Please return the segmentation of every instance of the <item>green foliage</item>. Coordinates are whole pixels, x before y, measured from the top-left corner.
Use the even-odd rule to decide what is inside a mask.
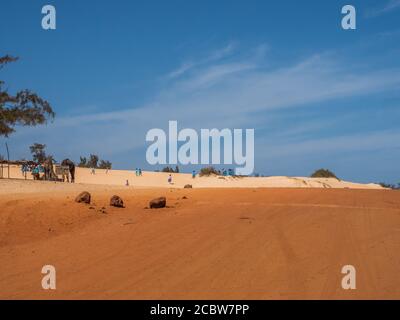
[[[211,165],[210,167],[206,167],[201,169],[199,175],[200,176],[204,176],[217,175],[221,175],[220,171],[219,171],[213,167]]]
[[[96,155],[90,154],[89,158],[88,163],[87,162],[89,168],[98,168],[99,157]]]
[[[78,165],[78,167],[86,168],[103,169],[110,169],[112,168],[112,164],[110,161],[104,160],[100,160],[98,156],[91,153],[88,160],[86,157],[80,157],[80,161]]]
[[[85,157],[80,157],[80,161],[78,165],[78,167],[86,168],[88,167],[87,164],[87,158]]]
[[[47,158],[47,156],[45,150],[46,146],[45,144],[35,143],[29,147],[30,151],[32,155],[33,161],[37,162],[38,163],[44,163],[44,162]]]
[[[311,176],[313,178],[334,178],[339,180],[335,174],[329,170],[327,169],[318,169],[320,170],[316,170]]]
[[[177,165],[175,169],[175,170],[171,167],[168,166],[164,167],[161,171],[161,172],[174,173],[179,173],[179,169]]]
[[[112,163],[110,161],[104,160],[100,160],[100,162],[98,166],[99,169],[111,169],[112,167]]]
[[[9,94],[6,89],[3,89],[5,82],[0,80],[0,136],[7,136],[15,131],[14,127],[17,125],[28,126],[33,126],[45,124],[49,118],[54,118],[55,114],[48,102],[40,97],[36,94],[27,89],[19,91],[14,95]],[[7,64],[19,60],[17,58],[6,55],[7,56],[0,57],[0,70]]]

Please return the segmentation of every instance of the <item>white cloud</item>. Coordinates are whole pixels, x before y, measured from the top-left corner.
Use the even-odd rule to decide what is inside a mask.
[[[385,5],[379,8],[372,9],[368,11],[367,12],[366,16],[369,17],[374,17],[382,15],[393,11],[400,8],[400,0],[391,0],[387,2],[386,1]]]
[[[230,42],[224,47],[216,50],[212,52],[205,58],[199,60],[195,62],[191,61],[184,62],[180,67],[174,70],[167,75],[167,78],[172,79],[179,77],[183,75],[189,71],[197,67],[204,65],[208,63],[217,61],[222,59],[231,55],[237,46],[236,42]]]
[[[191,62],[185,62],[177,69],[171,72],[168,76],[170,78],[174,78],[178,77],[182,75],[186,72],[191,69],[195,66],[195,64]]]

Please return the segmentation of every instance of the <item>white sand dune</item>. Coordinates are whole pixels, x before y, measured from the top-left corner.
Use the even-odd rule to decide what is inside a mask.
[[[101,185],[124,186],[128,182],[129,186],[138,187],[154,187],[183,188],[186,184],[190,184],[195,188],[338,188],[361,189],[383,189],[380,185],[372,183],[368,184],[355,183],[329,178],[288,177],[284,176],[264,177],[227,177],[217,176],[201,177],[197,176],[193,179],[191,174],[179,173],[172,173],[172,184],[168,184],[168,179],[169,173],[144,171],[141,176],[136,176],[134,171],[124,170],[106,170],[96,169],[93,175],[90,169],[82,168],[76,168],[76,183]],[[10,166],[10,178],[24,179],[20,166]],[[7,168],[3,168],[3,177],[8,177],[8,172]],[[26,179],[32,179],[31,173],[28,173]]]

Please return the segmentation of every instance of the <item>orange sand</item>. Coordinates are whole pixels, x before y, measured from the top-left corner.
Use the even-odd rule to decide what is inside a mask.
[[[0,180],[0,298],[71,299],[291,299],[355,299],[400,298],[400,192],[386,190],[310,189],[234,189],[201,189],[145,188],[24,181]],[[341,267],[348,264],[354,265],[357,270],[357,290],[345,292],[341,287]],[[44,291],[41,287],[42,265],[55,265],[57,272],[57,291]],[[156,210],[144,209],[149,200],[158,196],[166,196],[169,208]],[[92,193],[94,209],[73,201],[76,194],[85,189]],[[127,205],[125,209],[110,208],[107,203],[113,194],[121,195]],[[104,206],[108,214],[97,211]]]

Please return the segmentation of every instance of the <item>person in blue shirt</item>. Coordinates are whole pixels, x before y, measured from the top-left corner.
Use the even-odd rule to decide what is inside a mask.
[[[35,166],[32,170],[32,173],[34,180],[39,180],[39,165]]]

